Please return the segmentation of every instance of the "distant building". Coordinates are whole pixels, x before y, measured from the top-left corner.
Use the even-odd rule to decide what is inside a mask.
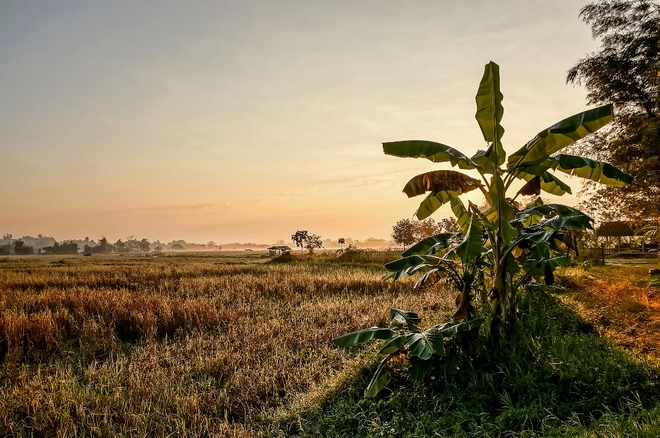
[[[289,247],[284,245],[278,245],[276,246],[272,246],[266,249],[268,250],[270,255],[279,255],[287,253],[290,253],[293,249]]]
[[[616,249],[620,251],[623,249],[629,249],[632,243],[631,240],[635,233],[628,222],[620,221],[616,221],[612,222],[603,222],[597,229],[595,234],[599,237],[604,237],[606,241],[606,248],[610,249],[610,238],[616,238]]]

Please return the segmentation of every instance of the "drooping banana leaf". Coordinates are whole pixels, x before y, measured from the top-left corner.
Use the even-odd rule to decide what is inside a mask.
[[[560,230],[560,229],[567,230],[576,230],[580,231],[588,229],[593,229],[592,223],[593,221],[589,216],[582,214],[584,215],[579,215],[564,217],[554,217],[546,221],[540,223],[543,227]]]
[[[452,325],[446,326],[448,325],[437,326],[431,327],[436,329],[441,332],[442,336],[447,337],[452,337],[459,333],[469,331],[475,329],[479,327],[485,322],[485,318],[476,318],[471,320]]]
[[[528,209],[536,207],[542,205],[544,205],[544,203],[541,197],[537,197],[524,207],[526,208],[524,209]]]
[[[390,311],[391,324],[397,326],[407,326],[409,330],[416,330],[417,326],[421,321],[421,318],[416,313],[393,308],[391,308]]]
[[[506,258],[505,256],[505,262],[507,267],[507,271],[512,277],[516,275],[520,272],[521,269],[516,260],[515,257],[511,256],[507,256]]]
[[[633,180],[632,176],[606,163],[593,160],[577,156],[560,154],[549,159],[551,168],[573,175],[583,178],[613,186],[620,187],[630,184]]]
[[[403,192],[409,197],[420,195],[430,191],[433,193],[446,192],[458,195],[463,194],[482,186],[481,181],[459,172],[448,170],[440,170],[424,173],[413,177],[404,187]]]
[[[390,358],[389,354],[379,365],[374,374],[369,384],[365,390],[365,397],[371,398],[376,396],[387,384],[391,379],[391,375],[387,367],[387,363]]]
[[[537,175],[528,181],[517,193],[518,195],[525,196],[530,196],[534,195],[536,196],[540,195],[541,187],[541,178]]]
[[[533,278],[540,282],[541,277],[545,275],[545,267],[548,266],[552,269],[561,266],[566,266],[570,265],[571,257],[566,255],[556,257],[552,257],[542,256],[539,252],[526,261],[522,269],[525,276]]]
[[[444,204],[451,201],[453,199],[455,199],[455,192],[440,192],[435,194],[431,193],[421,202],[418,208],[414,214],[419,220],[423,220],[427,218],[436,211]]]
[[[486,152],[485,156],[495,167],[500,166],[505,162],[505,153],[501,143],[501,139],[504,133],[504,129],[500,124],[504,111],[502,104],[503,96],[500,89],[499,65],[491,61],[485,66],[484,73],[479,86],[477,94],[475,98],[477,107],[477,111],[475,116],[483,135],[484,140],[492,144]]]
[[[373,327],[371,328],[365,329],[343,335],[333,339],[333,343],[338,346],[348,346],[360,344],[375,339],[388,339],[395,335],[395,331],[389,328]]]
[[[409,374],[411,379],[419,381],[419,380],[423,379],[431,368],[433,361],[429,360],[424,360],[414,356],[409,358],[410,365],[409,370]]]
[[[531,216],[539,215],[546,216],[555,215],[560,217],[581,216],[587,216],[588,220],[593,220],[578,209],[561,204],[546,204],[536,205],[530,204],[531,208],[527,208],[517,213],[516,218],[517,221],[522,221]]]
[[[404,336],[397,336],[390,339],[385,342],[382,347],[379,353],[384,354],[389,354],[394,352],[400,349],[404,348],[406,340]]]
[[[421,140],[406,140],[408,141],[387,142],[383,143],[383,149],[385,154],[399,157],[424,158],[434,162],[450,162],[452,166],[458,166],[459,168],[467,170],[477,168],[471,159],[459,151],[449,146],[436,142]]]
[[[542,171],[535,174],[526,172],[527,169],[517,171],[516,176],[529,182],[538,176],[540,179],[540,188],[544,191],[559,196],[561,196],[566,193],[572,194],[572,192],[570,187],[552,174],[546,171]]]
[[[483,240],[482,227],[475,214],[471,214],[468,229],[462,242],[450,251],[455,254],[461,262],[462,266],[466,267],[468,264],[473,262],[483,251]]]
[[[457,220],[457,222],[463,233],[466,233],[468,228],[470,217],[462,201],[458,198],[453,198],[450,202],[451,208]]]
[[[441,170],[418,175],[411,179],[405,186],[403,191],[410,197],[419,195],[431,190],[431,192],[422,202],[415,214],[418,219],[422,220],[427,218],[441,206],[464,193],[482,187],[481,182],[462,173],[448,170]]]
[[[441,259],[437,257],[430,255],[422,255],[418,254],[409,256],[387,263],[383,266],[389,271],[394,272],[417,266],[426,263],[433,264],[437,264]]]
[[[436,235],[424,239],[414,245],[402,254],[403,257],[414,255],[434,255],[438,250],[448,248],[458,233],[443,233]]]
[[[509,169],[527,164],[532,165],[539,164],[556,152],[604,126],[613,119],[613,106],[609,104],[597,108],[585,111],[565,119],[550,127],[540,132],[520,149],[508,157],[508,162]]]
[[[391,279],[395,281],[407,274],[412,275],[418,271],[422,269],[431,267],[436,265],[426,263],[421,263],[411,266],[405,267],[399,270],[390,272],[384,276],[383,276],[382,280],[385,281]],[[440,261],[443,259],[437,259]]]
[[[451,275],[451,271],[444,267],[439,266],[429,270],[424,273],[415,284],[413,288],[418,288],[426,286],[428,284],[434,284],[441,280],[441,279]]]
[[[545,245],[547,246],[551,240],[557,237],[558,231],[552,230],[542,229],[538,230],[521,233],[519,238],[516,240],[527,240],[533,243],[532,248],[537,248]]]
[[[525,208],[516,214],[516,218],[510,223],[515,227],[520,225],[524,227],[528,227],[539,222],[543,218],[543,214],[537,211],[531,213],[523,218],[519,218],[519,215],[523,212],[525,212],[544,204],[542,198],[539,196],[527,205],[526,204]]]

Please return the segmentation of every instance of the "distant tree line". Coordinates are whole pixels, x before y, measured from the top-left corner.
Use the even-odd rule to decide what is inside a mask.
[[[51,246],[45,247],[40,250],[45,254],[77,254],[79,249],[77,243],[73,242],[64,242],[60,244],[56,242]]]

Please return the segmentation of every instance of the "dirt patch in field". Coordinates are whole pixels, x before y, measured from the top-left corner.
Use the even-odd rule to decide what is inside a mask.
[[[561,298],[564,302],[574,308],[604,336],[619,346],[638,353],[660,356],[660,285],[649,276],[649,269],[654,267],[647,264],[641,265],[627,264],[588,269],[570,268],[564,271],[562,280],[566,282],[570,292]]]

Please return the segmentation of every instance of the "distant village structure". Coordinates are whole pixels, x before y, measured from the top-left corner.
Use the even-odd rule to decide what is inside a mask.
[[[596,230],[596,236],[605,240],[603,244],[604,250],[621,252],[624,251],[640,251],[644,252],[657,250],[657,241],[654,239],[649,240],[643,231],[644,227],[640,230],[635,230],[629,222],[621,221],[614,221],[612,222],[603,222]]]
[[[266,248],[268,249],[269,255],[280,255],[284,254],[291,253],[292,249],[288,246],[284,245],[277,245]]]

